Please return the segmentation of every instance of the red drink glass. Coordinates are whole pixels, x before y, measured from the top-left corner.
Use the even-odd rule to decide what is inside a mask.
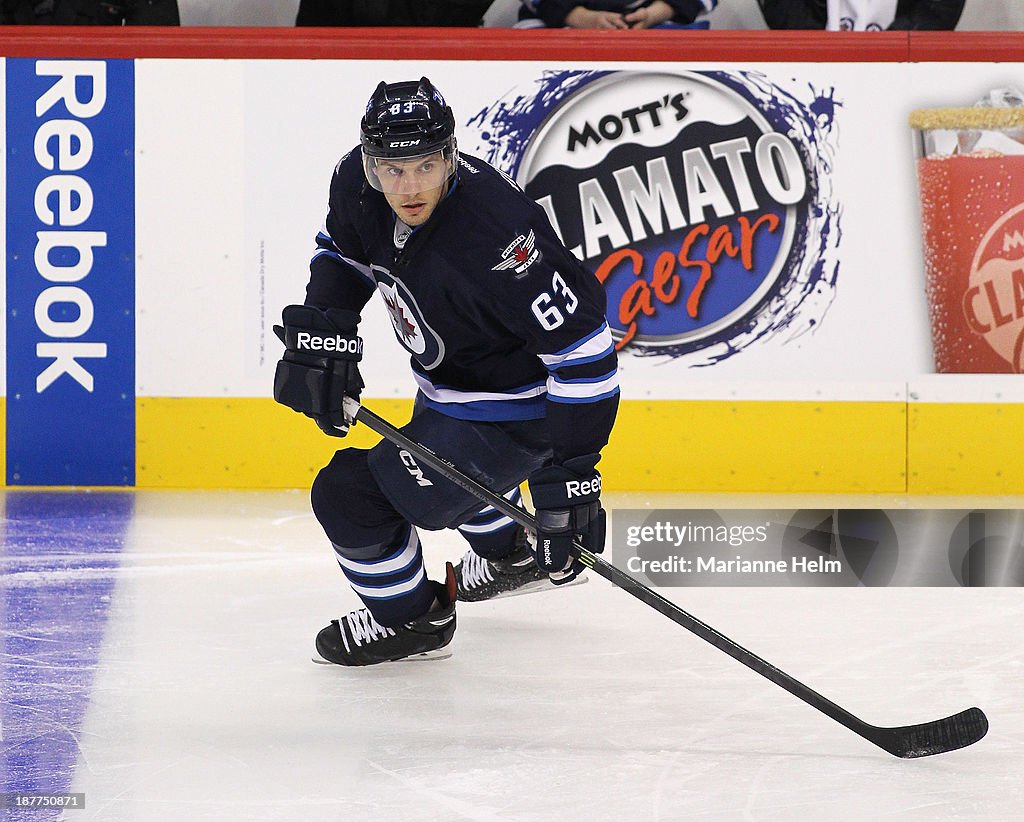
[[[1024,143],[1024,108],[977,108],[963,109],[934,109],[913,112],[909,121],[915,130],[928,307],[931,323],[935,370],[941,373],[1021,373],[1024,369]]]

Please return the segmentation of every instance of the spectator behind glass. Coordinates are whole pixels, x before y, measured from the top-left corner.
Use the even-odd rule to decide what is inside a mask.
[[[0,9],[0,24],[7,25],[20,24],[47,24],[52,22],[52,16],[54,0],[3,0]]]
[[[483,16],[494,0],[300,0],[295,26],[422,26],[475,27],[481,25]]]
[[[951,30],[955,28],[963,11],[965,0],[758,0],[767,25],[772,29],[817,29],[840,30]]]
[[[158,25],[179,26],[180,22],[177,0],[3,0],[3,22],[19,24],[92,25]]]
[[[696,21],[699,16],[705,15],[716,7],[718,0],[521,0],[522,6],[516,28],[550,27],[555,28],[565,27],[583,29],[676,28],[708,28],[707,21]]]

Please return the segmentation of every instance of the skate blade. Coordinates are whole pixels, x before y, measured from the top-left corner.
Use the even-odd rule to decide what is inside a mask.
[[[446,659],[452,656],[452,651],[447,648],[434,650],[398,659],[367,666],[349,666],[337,664],[324,659],[318,655],[314,655],[311,659],[312,662],[319,665],[349,669],[368,668],[377,668],[386,665],[396,663],[431,661],[437,661]]]
[[[537,580],[514,590],[498,594],[486,601],[492,601],[497,599],[508,598],[524,595],[562,590],[579,585],[588,583],[588,577],[584,575],[580,575],[570,582],[560,585],[555,585],[548,579]]]

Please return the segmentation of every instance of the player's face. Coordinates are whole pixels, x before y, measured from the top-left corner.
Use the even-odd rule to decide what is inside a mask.
[[[374,169],[377,179],[388,203],[402,221],[411,226],[421,225],[429,218],[446,192],[452,164],[443,158],[441,152],[423,157],[403,160],[377,159]]]

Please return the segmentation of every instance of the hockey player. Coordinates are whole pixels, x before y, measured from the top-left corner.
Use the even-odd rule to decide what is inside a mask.
[[[583,569],[568,552],[574,536],[594,553],[604,548],[604,521],[597,464],[612,427],[618,403],[617,364],[601,285],[559,241],[544,212],[510,179],[480,159],[458,154],[453,111],[428,79],[377,85],[361,121],[361,145],[340,159],[332,177],[325,225],[318,235],[304,305],[286,306],[278,333],[287,348],[275,374],[274,399],[313,418],[326,433],[344,437],[350,423],[341,409],[344,396],[357,398],[364,385],[359,370],[363,342],[357,334],[359,313],[376,289],[384,300],[399,343],[407,350],[418,389],[413,416],[402,431],[518,504],[520,483],[528,479],[538,521],[537,541],[513,521],[481,503],[386,440],[370,450],[342,448],[316,477],[310,494],[314,513],[330,539],[344,575],[365,605],[319,631],[315,648],[326,661],[344,665],[366,665],[432,652],[449,644],[455,629],[455,600],[484,600],[500,593],[569,582]],[[427,580],[417,529],[458,528],[471,547],[457,567],[447,564],[444,583]]]

